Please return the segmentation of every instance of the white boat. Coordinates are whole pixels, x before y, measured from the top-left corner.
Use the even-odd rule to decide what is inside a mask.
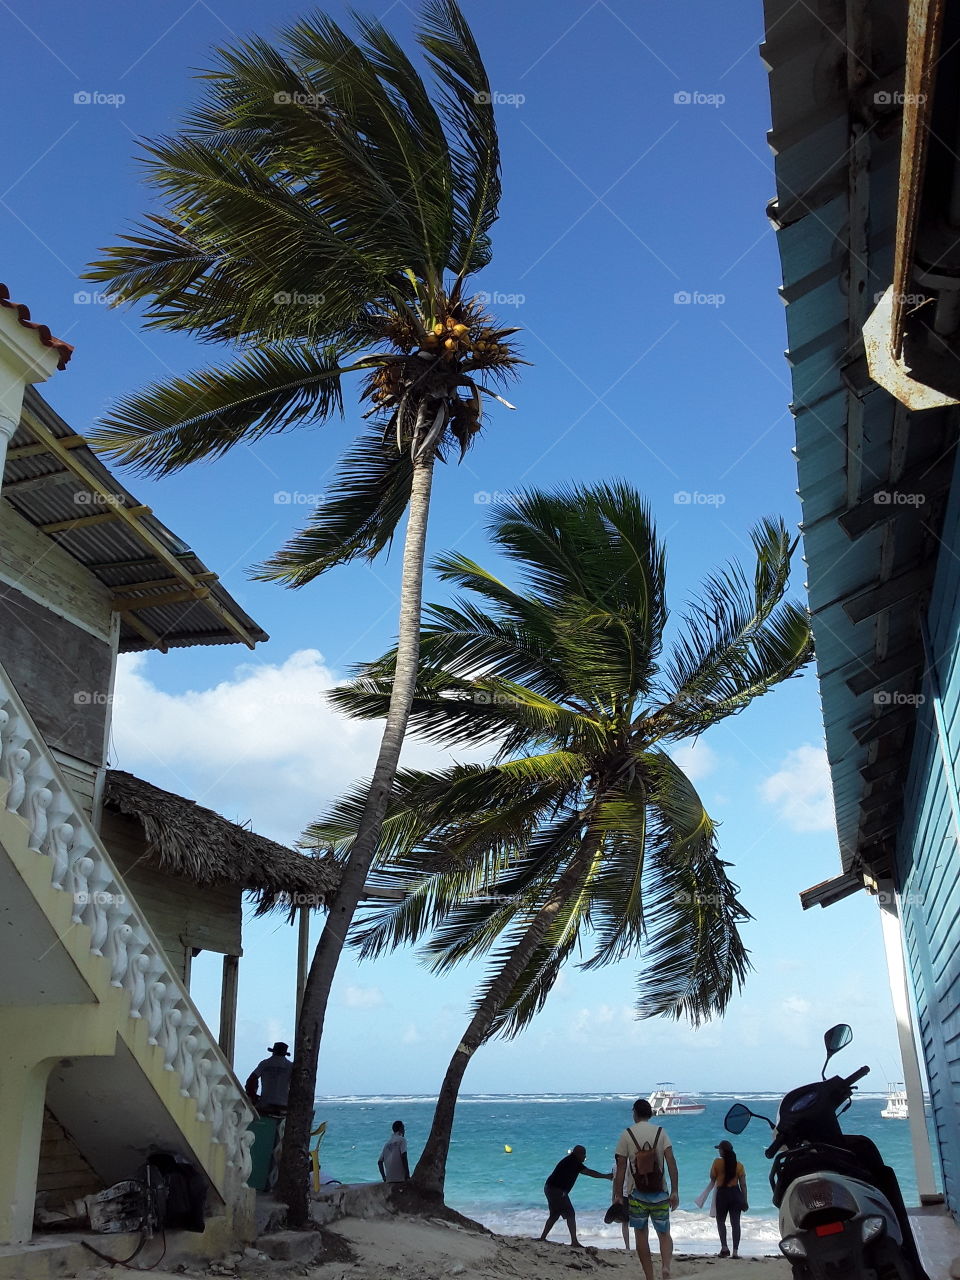
[[[650,1095],[649,1100],[654,1116],[676,1116],[702,1114],[706,1109],[705,1104],[687,1101],[671,1082],[660,1082]]]
[[[902,1082],[896,1082],[888,1085],[886,1106],[881,1112],[881,1118],[902,1119],[909,1119],[907,1094]]]

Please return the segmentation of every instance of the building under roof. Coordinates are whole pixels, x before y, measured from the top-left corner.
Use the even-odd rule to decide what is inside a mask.
[[[923,1087],[930,1089],[943,1190],[952,1213],[960,1213],[960,823],[956,776],[960,745],[960,496],[955,448],[960,417],[956,354],[950,376],[916,377],[938,361],[941,376],[960,335],[960,73],[960,4],[955,1],[851,0],[841,5],[765,0],[764,60],[769,68],[777,193],[768,210],[777,232],[783,271],[804,552],[841,859],[841,875],[802,894],[804,905],[827,905],[866,887],[878,897],[910,1106],[911,1133],[922,1199],[937,1200],[924,1117]],[[936,155],[932,190],[918,161],[928,142]],[[945,150],[952,152],[954,205],[944,198]],[[928,257],[932,244],[942,256],[939,275]],[[920,1072],[914,1028],[924,1056]]]

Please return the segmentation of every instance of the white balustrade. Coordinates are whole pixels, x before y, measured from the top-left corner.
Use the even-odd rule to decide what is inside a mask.
[[[251,1175],[253,1166],[252,1149],[256,1136],[248,1129],[240,1134],[239,1141],[240,1153],[238,1161],[240,1177],[243,1183],[246,1183]]]
[[[179,1074],[180,1095],[195,1099],[197,1119],[210,1122],[212,1140],[225,1144],[228,1162],[237,1168],[243,1183],[251,1176],[253,1136],[246,1127],[255,1116],[212,1037],[203,1025],[169,961],[134,902],[130,901],[107,853],[4,672],[0,666],[0,778],[7,783],[6,809],[22,818],[28,829],[28,847],[50,861],[52,888],[72,897],[71,921],[89,928],[89,951],[109,964],[110,984],[129,994],[129,1017],[146,1020],[147,1042],[162,1052],[164,1069]]]
[[[53,860],[53,867],[51,881],[53,887],[61,890],[65,889],[70,866],[70,852],[75,832],[72,823],[54,821],[51,826],[44,850]]]

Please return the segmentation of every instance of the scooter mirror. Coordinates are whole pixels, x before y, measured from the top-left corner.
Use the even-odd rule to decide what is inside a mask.
[[[828,1058],[831,1057],[852,1042],[853,1036],[851,1027],[846,1024],[838,1024],[826,1032],[824,1036],[824,1042]]]
[[[753,1113],[742,1104],[733,1104],[725,1116],[724,1126],[727,1131],[736,1134],[742,1133],[748,1125]]]

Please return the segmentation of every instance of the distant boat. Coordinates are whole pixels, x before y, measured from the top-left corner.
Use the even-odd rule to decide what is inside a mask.
[[[670,1082],[660,1082],[650,1096],[649,1100],[654,1116],[673,1116],[702,1114],[706,1109],[705,1104],[686,1101],[685,1096],[679,1093],[674,1085]]]
[[[902,1082],[897,1082],[888,1085],[886,1105],[880,1114],[882,1118],[899,1119],[909,1119],[909,1114],[907,1094]]]

